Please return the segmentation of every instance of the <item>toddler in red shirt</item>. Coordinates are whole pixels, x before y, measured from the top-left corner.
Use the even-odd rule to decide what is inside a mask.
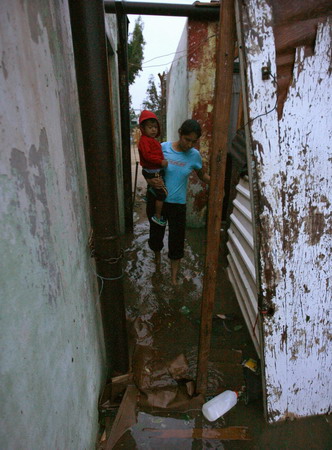
[[[142,173],[148,184],[150,179],[163,177],[163,169],[168,166],[168,161],[164,159],[164,157],[160,143],[156,139],[160,134],[160,126],[156,115],[152,112],[143,109],[139,118],[140,129],[142,134],[138,144],[138,148],[140,157],[140,163],[142,167]],[[156,198],[155,205],[155,213],[151,218],[151,220],[161,226],[165,226],[166,222],[162,216],[162,211],[163,203],[168,193],[163,181],[159,189],[149,186],[149,189]]]

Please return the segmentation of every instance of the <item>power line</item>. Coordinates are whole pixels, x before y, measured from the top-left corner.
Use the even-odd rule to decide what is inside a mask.
[[[153,60],[161,58],[167,56],[174,55],[178,53],[182,53],[185,52],[187,53],[183,55],[178,58],[174,59],[171,61],[167,63],[156,65],[146,66],[142,65],[142,69],[158,67],[164,66],[170,64],[179,60],[186,56],[190,56],[191,55],[204,44],[208,40],[218,35],[216,34],[212,34],[206,38],[199,44],[193,49],[188,52],[185,50],[175,52],[168,54],[158,56],[151,59],[145,62],[145,64]],[[129,63],[129,65],[138,67],[140,65],[132,63]]]

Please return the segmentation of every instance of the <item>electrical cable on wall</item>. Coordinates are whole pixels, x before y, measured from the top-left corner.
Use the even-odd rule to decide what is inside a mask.
[[[185,57],[191,56],[198,49],[208,40],[212,38],[217,36],[217,34],[212,34],[206,38],[199,44],[194,48],[188,52],[185,50],[179,51],[172,53],[158,56],[151,59],[142,64],[142,68],[146,69],[147,68],[151,68],[163,66],[174,63],[175,62]],[[162,58],[166,56],[174,55],[178,53],[184,53],[182,52],[186,52],[185,54],[167,63],[157,65],[145,66],[143,65],[145,64],[156,59]],[[133,63],[129,63],[129,65],[138,67],[138,65]]]
[[[261,117],[265,116],[269,114],[275,110],[277,110],[278,102],[278,98],[276,95],[276,101],[274,107],[268,111],[264,113],[262,113],[251,119],[245,124],[240,128],[236,131],[238,132],[243,129],[248,125],[258,118]],[[278,90],[278,83],[275,76],[269,71],[268,74],[272,76],[273,80],[277,87]]]

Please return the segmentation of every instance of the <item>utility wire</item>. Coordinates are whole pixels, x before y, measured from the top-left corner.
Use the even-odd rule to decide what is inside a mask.
[[[168,54],[158,56],[151,59],[142,64],[142,69],[158,67],[164,66],[170,64],[179,60],[186,56],[190,56],[198,49],[208,40],[218,35],[216,34],[212,34],[206,38],[199,44],[194,48],[188,52],[185,50],[175,52]],[[149,62],[153,61],[153,60],[168,56],[177,54],[178,53],[182,53],[185,52],[187,53],[167,63],[156,65],[147,66],[143,65]],[[129,63],[129,65],[139,67],[139,64]]]
[[[264,113],[262,113],[247,121],[247,123],[237,130],[237,133],[243,129],[252,122],[260,117],[265,116],[269,114],[275,110],[277,110],[278,102],[278,97],[276,94],[276,101],[274,107]],[[276,77],[269,71],[269,75],[271,75],[273,79],[273,81],[277,87],[277,91],[279,87]]]

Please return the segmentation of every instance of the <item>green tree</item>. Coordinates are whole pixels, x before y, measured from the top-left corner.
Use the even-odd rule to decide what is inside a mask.
[[[155,80],[153,75],[150,75],[147,88],[146,95],[146,99],[144,100],[142,105],[144,109],[146,109],[155,113],[158,119],[161,126],[161,140],[165,140],[166,122],[166,79],[167,75],[165,72],[162,74],[158,74],[160,81],[157,88]]]
[[[144,24],[140,15],[135,22],[135,24],[133,32],[129,34],[128,49],[128,75],[129,85],[133,84],[134,81],[139,72],[142,71],[142,64],[144,56],[144,49],[145,43],[143,33]]]
[[[159,88],[159,93],[155,82],[154,75],[150,75],[148,82],[148,86],[146,92],[146,98],[143,102],[143,108],[153,112],[157,115],[158,119],[160,118],[161,108],[161,93]]]

